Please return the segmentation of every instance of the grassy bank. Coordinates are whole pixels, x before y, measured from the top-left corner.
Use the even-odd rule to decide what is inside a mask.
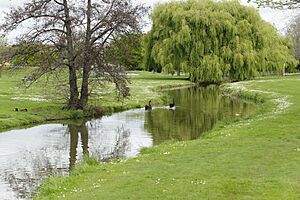
[[[55,79],[44,78],[29,88],[25,88],[22,84],[22,79],[30,74],[30,69],[19,69],[15,70],[5,71],[0,79],[0,131],[6,129],[53,120],[62,119],[79,118],[84,117],[84,113],[81,111],[69,111],[61,109],[65,106],[66,101],[67,87],[58,86]],[[192,84],[188,81],[184,79],[187,77],[175,77],[145,72],[131,72],[130,81],[131,96],[121,101],[117,101],[115,91],[113,85],[109,84],[105,84],[96,88],[93,88],[93,91],[90,102],[90,106],[102,106],[104,113],[107,113],[119,111],[131,108],[141,107],[151,99],[154,104],[162,104],[167,97],[163,96],[160,90],[164,88],[177,87]],[[14,108],[23,109],[27,108],[28,112],[15,112]]]
[[[137,158],[115,161],[105,164],[90,160],[78,166],[69,178],[61,177],[50,178],[43,186],[40,191],[40,196],[36,199],[219,199],[300,199],[300,133],[300,92],[299,88],[300,76],[286,78],[251,81],[229,85],[231,93],[250,96],[256,96],[265,100],[263,112],[251,119],[216,128],[199,140],[184,142],[174,142],[168,143],[143,150],[143,154]]]

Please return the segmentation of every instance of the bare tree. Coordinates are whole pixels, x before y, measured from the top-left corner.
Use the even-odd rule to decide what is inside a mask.
[[[297,15],[289,25],[287,29],[287,36],[290,37],[293,43],[294,50],[294,54],[297,60],[299,61],[300,59],[300,15]]]
[[[114,82],[121,95],[128,95],[127,79],[122,68],[108,63],[104,52],[109,43],[119,36],[131,32],[139,32],[141,28],[141,21],[143,16],[148,12],[148,8],[139,4],[135,4],[130,0],[31,0],[21,7],[13,8],[6,16],[5,23],[1,25],[1,29],[6,33],[16,29],[21,25],[28,23],[27,32],[19,37],[19,43],[26,44],[43,44],[35,51],[42,56],[44,62],[40,62],[38,70],[34,74],[34,81],[43,75],[51,71],[63,68],[68,68],[69,94],[68,108],[72,109],[83,109],[87,104],[89,96],[89,83],[104,80]],[[78,82],[79,76],[81,80]]]

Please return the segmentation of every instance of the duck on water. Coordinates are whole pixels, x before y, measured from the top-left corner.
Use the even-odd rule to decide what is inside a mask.
[[[175,108],[175,101],[173,97],[173,102],[169,104],[169,107],[170,109]]]
[[[147,103],[144,107],[146,111],[148,111],[152,110],[151,99],[148,103],[148,105]],[[169,109],[175,109],[175,100],[173,97],[173,102],[169,104]]]
[[[148,106],[146,103],[145,107],[145,110],[152,110],[151,99],[148,104]]]

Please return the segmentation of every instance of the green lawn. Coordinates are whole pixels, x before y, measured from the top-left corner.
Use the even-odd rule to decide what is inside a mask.
[[[263,108],[254,118],[224,126],[220,125],[200,139],[186,142],[172,142],[142,150],[143,154],[136,158],[114,161],[110,163],[98,163],[90,159],[78,166],[69,178],[61,177],[50,178],[43,186],[37,199],[129,199],[214,199],[218,200],[247,199],[268,199],[293,200],[300,199],[300,93],[299,86],[300,76],[291,76],[286,78],[264,79],[227,85],[236,94],[243,90],[241,94],[258,93],[265,101]]]
[[[63,85],[64,82],[57,84],[58,80],[54,78],[54,74],[47,77],[44,77],[30,88],[25,88],[22,84],[22,79],[30,74],[31,68],[27,69],[18,69],[5,71],[0,78],[0,131],[7,129],[35,123],[42,123],[49,120],[64,119],[83,117],[85,115],[80,111],[69,111],[61,109],[66,105],[66,100],[68,91],[68,87]],[[165,98],[160,92],[163,88],[178,87],[192,84],[183,76],[179,77],[151,73],[147,72],[134,72],[129,72],[134,76],[130,76],[130,82],[131,96],[130,96],[122,101],[117,101],[116,97],[116,93],[113,85],[108,83],[93,88],[90,102],[89,104],[93,106],[101,106],[106,113],[119,111],[131,108],[140,107],[146,104],[151,98],[154,104],[161,104]],[[28,109],[28,112],[15,112],[14,108],[23,109]],[[61,80],[64,80],[65,72],[58,75]]]

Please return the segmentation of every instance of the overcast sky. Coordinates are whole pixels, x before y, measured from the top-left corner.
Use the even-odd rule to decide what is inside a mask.
[[[271,23],[282,33],[284,33],[284,31],[287,25],[294,15],[295,16],[298,12],[300,15],[300,11],[292,10],[286,10],[280,11],[267,8],[263,8],[265,9],[259,9],[261,15],[263,19]],[[4,16],[4,13],[8,11],[11,6],[18,6],[25,2],[27,2],[30,0],[0,0],[0,21],[2,21]],[[149,6],[153,7],[156,3],[169,1],[167,0],[141,0],[137,2],[139,2],[143,3]],[[9,37],[9,41],[13,39],[17,33],[14,33],[13,35]],[[243,4],[247,4],[246,0],[242,0]],[[149,30],[149,25],[148,28],[146,26],[145,30]]]

